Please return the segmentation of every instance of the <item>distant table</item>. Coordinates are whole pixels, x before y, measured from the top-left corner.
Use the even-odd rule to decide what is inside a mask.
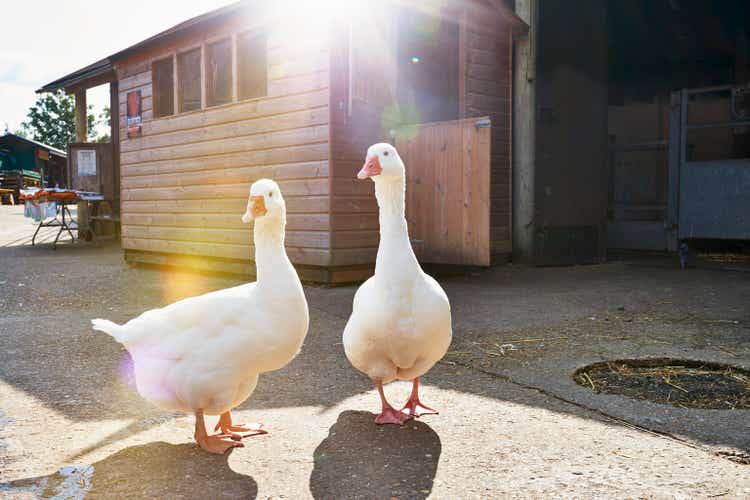
[[[40,222],[32,238],[32,245],[35,245],[35,239],[39,231],[43,227],[58,227],[60,228],[52,245],[53,250],[56,250],[56,245],[62,233],[66,230],[70,236],[71,241],[76,241],[71,229],[77,230],[77,224],[69,210],[68,206],[78,204],[78,198],[72,198],[63,200],[54,200],[57,205],[57,212],[54,218],[47,222],[43,218]]]
[[[71,230],[76,230],[80,240],[82,231],[86,234],[92,234],[89,224],[89,220],[95,217],[89,217],[89,203],[97,206],[101,203],[106,203],[103,196],[98,193],[56,188],[47,188],[43,189],[31,189],[21,190],[21,199],[36,206],[41,203],[56,203],[56,215],[47,221],[46,213],[41,213],[41,219],[32,238],[32,245],[35,245],[35,239],[40,229],[44,227],[60,227],[52,246],[54,251],[61,235],[66,232],[70,235],[71,241],[75,241],[76,237]],[[68,206],[79,204],[77,220],[73,218]],[[100,216],[95,218],[115,222],[113,217]]]

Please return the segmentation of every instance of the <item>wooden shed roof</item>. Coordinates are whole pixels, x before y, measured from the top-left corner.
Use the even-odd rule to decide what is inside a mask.
[[[63,158],[67,158],[66,152],[52,146],[24,137],[12,133],[8,133],[0,137],[0,144],[11,142],[19,142],[42,148],[48,150],[50,153]]]
[[[147,48],[157,43],[165,41],[191,28],[208,21],[221,18],[247,7],[251,2],[247,0],[243,0],[233,4],[208,12],[185,21],[155,35],[139,42],[100,60],[51,82],[38,89],[36,93],[51,92],[75,86],[86,81],[95,80],[114,72],[114,62],[131,54]]]
[[[216,21],[258,4],[257,0],[241,0],[241,1],[225,6],[187,20],[144,40],[45,85],[36,91],[38,93],[51,92],[84,84],[86,88],[110,81],[114,78],[114,62],[137,52],[151,47],[155,44],[168,41],[190,29],[211,21]],[[499,11],[504,17],[510,21],[514,33],[525,33],[529,26],[507,7],[502,0],[473,0],[477,3],[484,4]],[[395,0],[405,4],[411,4],[413,0]]]

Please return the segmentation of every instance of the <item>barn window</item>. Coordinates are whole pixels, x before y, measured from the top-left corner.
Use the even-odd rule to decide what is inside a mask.
[[[201,109],[201,49],[197,48],[192,50],[178,54],[177,60],[178,68],[178,77],[179,111],[184,112]]]
[[[251,33],[247,33],[238,36],[237,41],[238,94],[240,100],[262,97],[267,95],[267,59],[266,55],[267,45],[265,34]]]
[[[231,39],[226,39],[218,42],[206,45],[206,94],[207,106],[214,106],[232,102],[232,50]]]
[[[152,66],[152,83],[153,103],[154,113],[156,117],[162,117],[174,114],[174,76],[173,59],[170,57],[159,61],[155,61]]]
[[[396,51],[397,79],[397,99],[404,116],[400,116],[404,123],[420,123],[453,120],[457,119],[459,114],[459,26],[453,19],[438,19],[431,15],[409,9],[408,14],[399,17]]]

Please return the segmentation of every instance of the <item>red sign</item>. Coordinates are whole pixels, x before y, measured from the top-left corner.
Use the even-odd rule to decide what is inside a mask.
[[[129,138],[133,137],[137,137],[141,135],[142,125],[141,98],[141,91],[139,90],[127,92],[127,135]]]

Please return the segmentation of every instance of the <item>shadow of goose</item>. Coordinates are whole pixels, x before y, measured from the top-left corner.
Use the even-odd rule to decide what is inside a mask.
[[[257,497],[258,486],[253,478],[233,471],[228,464],[228,454],[220,455],[207,454],[194,444],[175,445],[162,442],[157,442],[126,448],[94,464],[63,467],[52,475],[24,479],[0,484],[0,497],[81,499],[112,498],[144,499],[161,498],[232,498],[253,499]]]
[[[340,414],[335,424],[330,428],[328,437],[319,444],[314,453],[314,468],[310,478],[310,491],[315,499],[347,499],[364,498],[389,499],[393,497],[423,499],[431,492],[441,451],[441,442],[439,437],[425,422],[412,420],[403,426],[378,426],[374,423],[375,415],[369,412],[357,411],[345,411]]]

